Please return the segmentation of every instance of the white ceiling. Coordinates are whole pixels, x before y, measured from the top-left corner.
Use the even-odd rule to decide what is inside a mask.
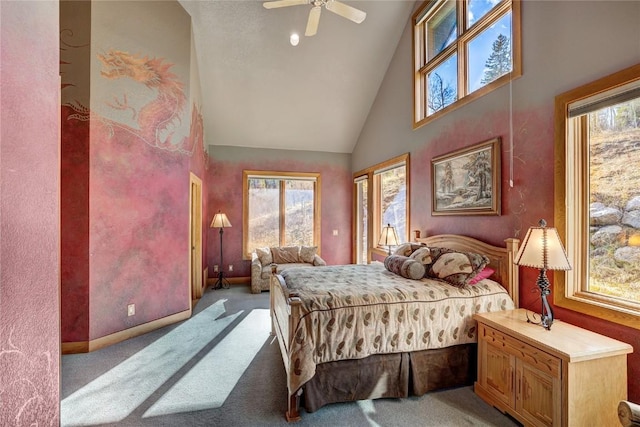
[[[179,0],[192,18],[202,93],[202,105],[206,142],[211,145],[219,145],[351,153],[357,140],[415,2],[400,0],[343,1],[368,13],[363,23],[356,24],[323,8],[317,35],[304,37],[310,5],[301,5],[267,10],[262,5],[262,1],[250,0]],[[301,35],[299,45],[293,48],[288,41],[292,31]]]

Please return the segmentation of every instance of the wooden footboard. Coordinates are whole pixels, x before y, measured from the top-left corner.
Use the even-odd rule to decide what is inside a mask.
[[[289,362],[289,346],[293,339],[293,335],[300,318],[300,310],[301,300],[294,296],[289,296],[286,287],[284,280],[280,275],[274,274],[271,279],[270,292],[270,307],[272,327],[272,334],[276,336],[278,341],[287,377],[288,399],[288,408],[285,414],[287,421],[296,421],[300,420],[299,409],[299,402],[301,390],[292,390],[290,383],[290,371],[292,368]]]

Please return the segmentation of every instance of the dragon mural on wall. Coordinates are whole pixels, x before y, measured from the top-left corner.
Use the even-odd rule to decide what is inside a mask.
[[[70,115],[69,118],[84,121],[94,119],[101,120],[109,129],[112,137],[120,130],[127,132],[152,147],[188,155],[193,154],[196,143],[203,142],[201,110],[194,104],[192,110],[190,134],[181,138],[176,138],[176,131],[182,124],[182,119],[187,103],[187,99],[184,92],[184,85],[170,69],[175,65],[160,58],[138,55],[115,49],[110,49],[105,53],[96,55],[102,65],[100,75],[108,80],[129,79],[142,85],[156,96],[141,107],[130,101],[130,96],[126,92],[119,97],[114,96],[112,101],[106,103],[114,112],[127,113],[127,120],[116,120],[95,112],[78,103],[65,104],[74,110],[75,114]]]
[[[104,54],[97,55],[103,66],[101,76],[111,80],[128,78],[147,87],[157,94],[156,98],[138,110],[129,104],[126,93],[121,99],[114,98],[114,102],[107,105],[117,110],[131,111],[132,117],[138,125],[137,129],[119,122],[108,120],[109,127],[118,127],[130,132],[151,146],[171,151],[177,151],[187,154],[193,153],[193,143],[188,136],[177,142],[173,141],[174,134],[173,127],[181,125],[181,117],[187,101],[184,92],[184,85],[170,69],[174,65],[157,58],[150,58],[146,56],[134,55],[119,50],[111,49]]]

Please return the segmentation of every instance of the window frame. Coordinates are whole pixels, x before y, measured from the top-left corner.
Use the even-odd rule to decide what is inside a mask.
[[[405,236],[397,236],[406,242],[409,241],[410,227],[410,159],[409,152],[401,155],[359,171],[353,174],[354,195],[353,196],[353,243],[352,258],[355,263],[357,259],[356,251],[358,240],[356,220],[357,216],[357,208],[356,181],[361,178],[366,176],[368,181],[367,190],[367,198],[368,202],[367,211],[368,222],[367,227],[367,241],[368,251],[367,262],[371,262],[371,254],[386,256],[389,248],[376,245],[381,232],[380,191],[380,179],[375,179],[376,175],[382,172],[404,164],[405,170],[406,199],[405,204],[406,215],[405,224]]]
[[[588,225],[589,212],[588,159],[585,141],[588,132],[586,117],[569,120],[569,106],[577,101],[605,92],[635,81],[640,81],[640,63],[559,95],[555,99],[555,225],[561,238],[565,244],[572,270],[554,272],[554,305],[640,330],[640,304],[591,292],[585,291],[581,285],[587,280],[589,258],[588,251],[589,240]],[[572,210],[568,207],[570,203],[576,207]],[[579,141],[572,144],[571,137]]]
[[[521,29],[521,0],[503,0],[480,19],[467,28],[467,10],[468,6],[466,0],[426,0],[416,11],[412,17],[412,55],[414,75],[413,82],[414,95],[413,116],[413,129],[416,129],[454,110],[463,106],[508,83],[513,79],[522,76]],[[512,32],[511,36],[512,58],[512,71],[468,94],[468,70],[467,47],[472,40],[508,13],[510,10],[512,15]],[[457,76],[457,100],[445,107],[432,114],[428,114],[426,87],[428,73],[442,64],[454,53],[457,54],[458,71]],[[447,1],[456,1],[456,8],[457,36],[455,41],[442,50],[430,60],[426,59],[426,23],[430,14],[429,10],[439,10]]]
[[[285,200],[285,195],[282,190],[287,179],[293,180],[298,179],[309,181],[314,181],[314,216],[313,245],[317,247],[317,253],[321,256],[321,173],[279,171],[243,170],[243,260],[250,260],[252,249],[249,249],[249,215],[248,211],[249,195],[248,181],[252,178],[265,179],[280,179],[280,192],[279,196],[280,212],[283,212]],[[285,234],[284,224],[285,220],[284,215],[280,214],[279,221],[280,242]]]

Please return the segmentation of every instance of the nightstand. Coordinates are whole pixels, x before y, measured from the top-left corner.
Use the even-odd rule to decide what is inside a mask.
[[[474,318],[478,323],[478,378],[474,386],[475,393],[488,403],[515,418],[526,426],[619,426],[617,411],[618,402],[627,398],[627,354],[634,350],[630,345],[560,321],[555,320],[550,330],[526,321],[526,309],[474,314]]]

